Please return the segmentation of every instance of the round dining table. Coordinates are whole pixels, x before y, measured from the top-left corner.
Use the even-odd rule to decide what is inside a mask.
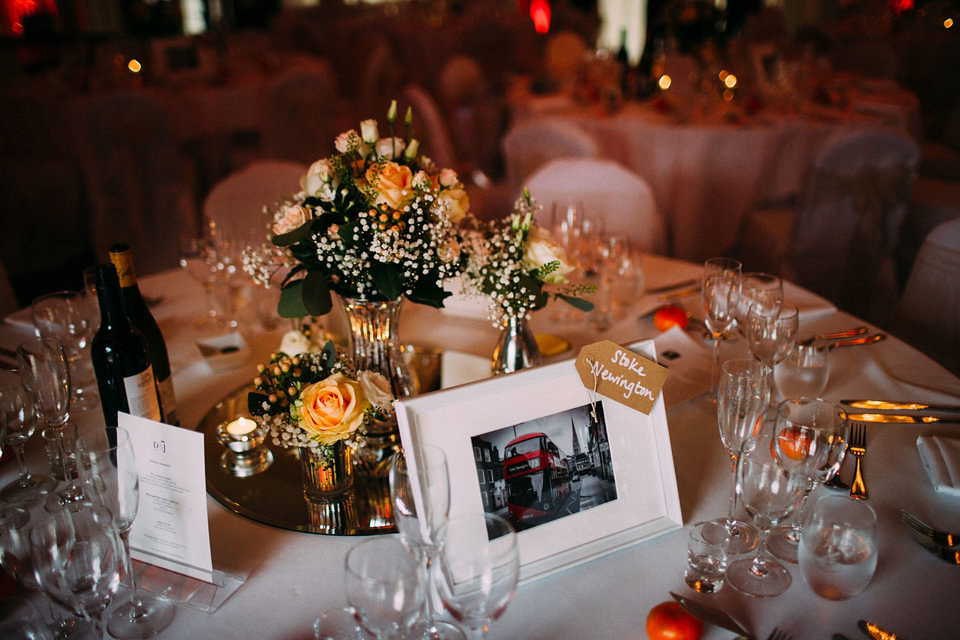
[[[923,470],[915,442],[921,434],[955,435],[960,426],[947,424],[869,424],[862,471],[879,524],[879,562],[873,580],[863,593],[843,602],[821,599],[805,584],[796,565],[789,566],[793,584],[778,598],[750,598],[726,585],[713,595],[696,593],[686,586],[687,530],[692,523],[726,515],[731,487],[730,462],[718,435],[715,406],[708,393],[711,346],[694,324],[661,332],[655,328],[650,312],[669,301],[684,306],[695,320],[702,317],[699,293],[691,291],[668,300],[654,289],[700,279],[700,265],[649,254],[642,259],[645,286],[601,333],[588,315],[562,313],[551,305],[533,315],[533,329],[565,339],[571,347],[549,361],[575,357],[582,346],[607,339],[622,345],[650,338],[669,373],[659,401],[664,404],[684,526],[519,586],[510,605],[489,631],[490,639],[644,639],[645,620],[651,608],[677,594],[729,614],[754,638],[766,638],[775,627],[795,638],[861,637],[857,621],[868,620],[901,637],[920,639],[954,638],[960,625],[960,569],[915,544],[899,516],[901,507],[938,526],[960,532],[960,499],[937,493]],[[321,614],[345,606],[344,557],[361,538],[300,532],[267,525],[235,513],[210,496],[206,497],[213,567],[243,582],[215,607],[178,606],[174,620],[157,638],[296,640],[312,638],[312,621]],[[214,371],[196,345],[206,335],[196,320],[206,314],[203,291],[185,272],[172,271],[141,278],[141,289],[151,302],[169,350],[183,429],[196,429],[214,405],[254,377],[256,364],[268,358],[289,325],[284,322],[258,322],[252,313],[239,324],[250,352],[230,369]],[[823,396],[829,400],[864,398],[960,404],[960,379],[893,335],[870,345],[837,348],[830,352],[830,378]],[[405,343],[488,358],[499,334],[483,316],[455,306],[441,310],[407,304],[401,315],[400,338]],[[799,308],[801,338],[866,324],[812,294],[787,283],[784,297]],[[28,313],[21,310],[0,325],[0,346],[11,348],[32,336]],[[99,408],[72,416],[82,433],[102,426]],[[36,471],[44,471],[40,437],[27,443],[31,464]],[[742,337],[722,343],[722,357],[742,355],[746,348]],[[708,624],[703,638],[732,638],[736,634]],[[15,463],[0,466],[0,482],[16,477]],[[853,474],[852,460],[846,461],[839,475],[849,483]],[[38,593],[33,594],[43,612],[47,610]],[[332,317],[327,327],[335,331],[339,323]]]

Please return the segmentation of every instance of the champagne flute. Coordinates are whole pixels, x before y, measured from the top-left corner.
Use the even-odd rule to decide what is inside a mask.
[[[19,477],[0,490],[0,500],[13,503],[30,502],[49,494],[55,489],[57,482],[51,475],[31,475],[27,466],[24,450],[26,443],[34,434],[39,420],[33,398],[22,385],[18,376],[6,374],[0,384],[0,425],[4,430],[3,443],[13,447],[19,468]]]
[[[783,561],[796,565],[805,506],[808,496],[816,485],[829,481],[839,470],[845,456],[849,434],[845,413],[838,405],[819,398],[802,398],[783,401],[778,407],[774,425],[774,447],[776,456],[782,467],[804,479],[805,488],[795,517],[790,525],[774,528],[768,537],[768,548],[773,555]]]
[[[452,518],[438,531],[441,544],[436,568],[440,579],[436,580],[441,599],[452,615],[470,628],[474,639],[484,638],[491,623],[505,611],[515,592],[519,574],[519,560],[516,531],[508,521],[497,515],[486,513],[476,513]]]
[[[711,393],[716,392],[720,363],[720,345],[724,335],[733,325],[740,292],[742,267],[739,260],[721,257],[708,259],[705,263],[701,284],[702,301],[705,314],[705,323],[713,338],[713,364],[711,370]]]
[[[348,550],[345,563],[347,600],[354,610],[354,614],[364,631],[381,640],[406,638],[421,616],[426,598],[426,580],[420,558],[396,537],[370,538]]]
[[[754,556],[737,560],[728,565],[726,579],[734,588],[747,595],[758,597],[770,597],[784,593],[791,583],[790,573],[767,553],[765,541],[768,529],[788,517],[799,503],[806,481],[797,475],[787,473],[771,452],[772,435],[767,431],[746,440],[741,450],[737,473],[737,492],[745,509],[757,525],[760,533],[758,549]]]
[[[85,354],[89,353],[93,333],[88,302],[81,291],[57,291],[39,297],[32,302],[31,309],[34,323],[41,337],[59,340],[63,346],[68,363],[72,370],[71,403],[74,409],[83,411],[97,407],[96,396],[86,391],[87,387],[92,387],[94,380],[83,362]]]
[[[111,515],[122,545],[123,568],[129,582],[130,596],[112,611],[108,621],[108,632],[116,638],[127,639],[151,637],[166,627],[174,616],[174,605],[168,600],[148,595],[138,590],[130,554],[129,535],[137,514],[139,501],[139,479],[133,445],[128,432],[120,427],[106,427],[82,436],[78,442],[78,465],[85,492],[88,498],[107,509]]]
[[[82,509],[71,511],[65,508],[46,515],[30,531],[31,556],[37,581],[42,591],[53,601],[92,623],[99,637],[107,638],[103,616],[120,584],[121,546],[110,514],[100,505],[84,504]]]
[[[736,472],[740,449],[746,439],[759,433],[762,427],[770,390],[769,377],[770,373],[766,366],[752,358],[739,358],[726,361],[722,366],[717,395],[717,407],[718,425],[722,443],[731,460],[731,495],[728,515],[723,523],[728,535],[726,550],[729,554],[738,555],[754,549],[757,544],[757,531],[748,524],[735,518],[737,501],[736,486]]]
[[[426,568],[427,590],[427,614],[425,619],[428,636],[433,640],[454,639],[465,640],[464,634],[454,625],[436,619],[437,609],[434,604],[433,596],[432,567],[436,559],[438,547],[437,532],[449,517],[450,491],[448,466],[443,449],[425,444],[417,450],[419,457],[415,473],[409,468],[404,451],[397,451],[392,457],[388,476],[390,489],[392,511],[402,541],[422,559]],[[422,503],[418,509],[416,498],[423,495]]]
[[[759,272],[747,272],[742,274],[740,295],[736,307],[736,322],[739,333],[745,337],[745,326],[748,312],[752,306],[757,305],[759,311],[765,315],[774,316],[779,313],[783,303],[783,284],[780,278],[771,274]]]
[[[784,305],[777,315],[768,315],[765,309],[759,305],[752,305],[747,315],[745,331],[749,350],[752,356],[762,362],[773,371],[777,364],[784,359],[794,345],[799,323],[798,308],[792,305]],[[771,375],[771,400],[776,396],[775,383]]]

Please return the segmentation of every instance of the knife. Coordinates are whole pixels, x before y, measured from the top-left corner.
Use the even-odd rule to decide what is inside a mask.
[[[831,350],[838,347],[854,346],[858,345],[869,344],[881,341],[886,338],[886,334],[880,333],[870,336],[862,337],[834,342],[827,347]]]
[[[645,293],[650,294],[657,294],[664,293],[673,289],[687,288],[698,283],[700,279],[691,279],[674,283],[654,288],[646,289]]]
[[[960,424],[960,420],[955,419],[943,418],[937,416],[884,413],[847,413],[847,419],[851,421],[857,421],[877,423],[921,424]]]
[[[880,400],[840,400],[841,404],[848,406],[855,409],[860,409],[876,411],[886,411],[890,410],[899,411],[916,411],[960,413],[960,405],[942,405],[906,402],[899,402]]]
[[[742,636],[749,637],[748,632],[738,623],[734,619],[724,612],[719,610],[681,596],[673,592],[669,592],[671,596],[692,615],[707,623],[717,626]]]
[[[863,620],[859,620],[858,625],[859,629],[869,638],[876,640],[905,640],[905,638],[894,633],[888,632],[882,629],[873,623]]]
[[[852,329],[838,332],[812,336],[799,342],[800,346],[807,346],[811,345],[815,342],[836,339],[846,338],[861,335],[868,332],[868,327],[864,326],[860,326]]]

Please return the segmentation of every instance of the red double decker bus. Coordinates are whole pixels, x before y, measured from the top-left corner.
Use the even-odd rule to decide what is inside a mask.
[[[571,479],[566,460],[559,448],[544,433],[536,432],[515,438],[506,445],[504,453],[504,475],[507,491],[507,506],[512,519],[518,523],[554,515],[571,493]]]

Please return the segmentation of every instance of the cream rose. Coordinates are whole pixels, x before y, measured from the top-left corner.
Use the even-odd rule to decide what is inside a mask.
[[[281,340],[279,351],[285,353],[290,356],[298,355],[307,352],[311,350],[311,342],[309,338],[300,331],[292,330],[285,333]]]
[[[369,400],[370,404],[379,409],[384,410],[390,409],[394,400],[390,387],[390,383],[383,374],[367,370],[358,373],[358,380],[364,393]]]
[[[331,201],[335,196],[339,184],[331,164],[328,160],[322,159],[312,164],[307,173],[301,180],[301,187],[308,195],[320,197],[324,201]]]
[[[370,404],[359,383],[346,377],[341,373],[336,373],[323,380],[309,385],[302,390],[299,401],[294,408],[294,413],[301,427],[311,439],[327,445],[331,445],[352,435],[362,424],[365,412]]]
[[[378,157],[394,159],[403,157],[403,153],[406,145],[404,141],[400,138],[395,137],[393,138],[383,138],[376,141],[375,149]]]
[[[335,140],[335,148],[339,153],[344,154],[357,149],[361,141],[360,137],[355,130],[351,129],[338,135]]]
[[[366,171],[366,181],[377,190],[376,204],[384,204],[393,209],[397,209],[405,202],[413,197],[414,193],[412,187],[413,175],[410,168],[393,162],[389,162],[383,165],[373,165]]]
[[[361,137],[364,142],[368,144],[375,144],[379,138],[378,125],[377,121],[374,119],[363,120],[360,124],[361,128]]]
[[[273,227],[273,233],[276,235],[284,234],[299,228],[308,222],[312,219],[312,215],[309,209],[301,205],[292,205],[284,208],[280,217],[275,223]]]
[[[465,216],[469,208],[469,197],[464,189],[459,188],[457,189],[449,189],[441,192],[438,196],[438,200],[445,207],[448,218],[455,224],[458,224]]]
[[[567,257],[564,251],[552,238],[548,231],[538,226],[534,226],[529,230],[526,240],[522,262],[524,269],[529,270],[537,269],[554,261],[559,261],[559,267],[544,278],[544,282],[553,284],[567,282],[566,274],[575,270],[567,261]]]

